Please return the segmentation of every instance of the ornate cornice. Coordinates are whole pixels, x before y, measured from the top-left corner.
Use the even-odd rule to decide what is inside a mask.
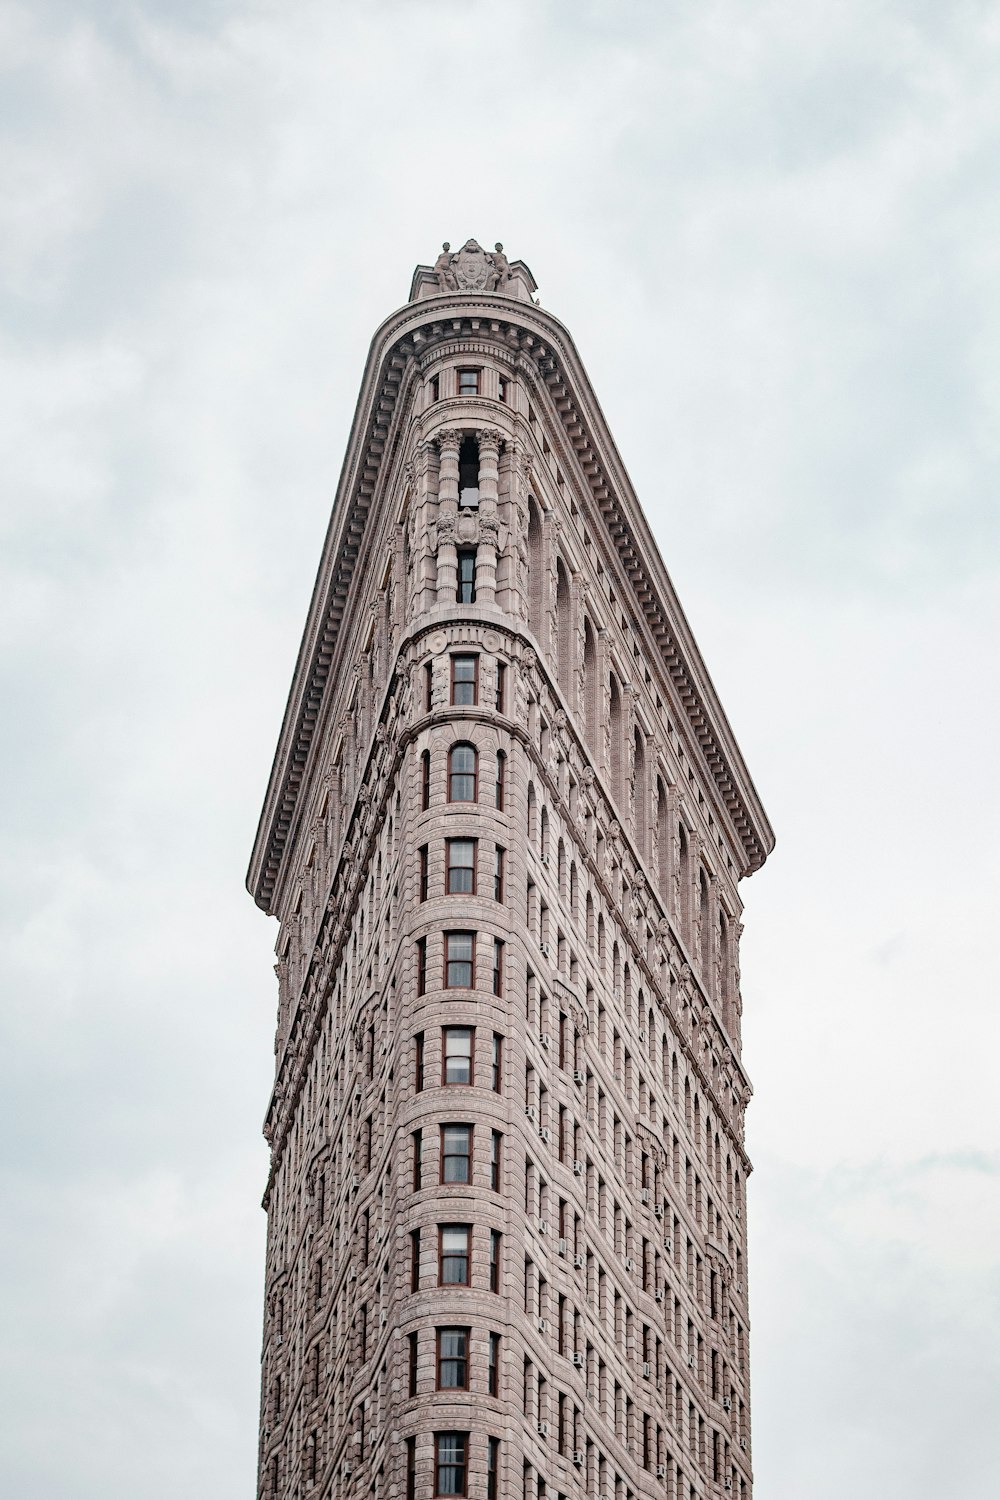
[[[352,581],[372,549],[362,550],[370,515],[387,484],[397,454],[406,393],[416,375],[416,359],[434,345],[463,336],[490,337],[529,360],[549,394],[578,467],[602,519],[608,542],[617,552],[682,709],[744,853],[743,875],[759,868],[774,844],[770,826],[571,338],[558,321],[540,309],[493,293],[457,293],[411,304],[388,317],[373,338],[278,743],[248,875],[248,888],[262,909],[273,911],[282,882],[285,852],[301,815],[302,792],[324,712],[327,686],[343,648],[340,629]]]

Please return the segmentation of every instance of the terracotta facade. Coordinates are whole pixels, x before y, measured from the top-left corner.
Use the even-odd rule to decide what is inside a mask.
[[[258,1495],[265,1497],[608,1497],[747,1496],[751,1494],[744,1123],[750,1087],[740,1061],[739,880],[760,866],[773,844],[769,826],[570,337],[537,303],[528,267],[470,243],[415,271],[410,300],[374,336],[247,881],[257,904],[279,918],[276,1078],[264,1128],[271,1147]]]

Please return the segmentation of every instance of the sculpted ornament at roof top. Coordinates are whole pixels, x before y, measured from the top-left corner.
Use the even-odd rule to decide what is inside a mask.
[[[441,291],[496,291],[506,294],[510,277],[510,267],[501,243],[497,242],[493,253],[487,252],[471,237],[457,252],[451,252],[450,243],[445,242],[433,268]]]

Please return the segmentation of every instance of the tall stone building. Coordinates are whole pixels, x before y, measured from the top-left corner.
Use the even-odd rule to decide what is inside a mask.
[[[255,902],[279,919],[276,1077],[264,1127],[270,1150],[259,1496],[540,1499],[750,1496],[744,1113],[751,1090],[740,1061],[739,880],[759,867],[773,845],[771,830],[570,336],[537,302],[528,266],[469,243],[416,270],[408,304],[381,325],[371,347],[248,876]]]

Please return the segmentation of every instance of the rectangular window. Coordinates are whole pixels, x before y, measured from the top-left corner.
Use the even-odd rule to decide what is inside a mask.
[[[472,1124],[447,1124],[440,1127],[440,1183],[445,1184],[470,1184],[472,1179],[473,1128]]]
[[[495,803],[497,810],[504,811],[505,789],[506,757],[504,751],[497,752],[496,765],[495,798]]]
[[[502,1056],[503,1038],[501,1033],[493,1033],[491,1056],[491,1087],[494,1092],[500,1093],[502,1086]]]
[[[414,1066],[415,1070],[414,1091],[419,1093],[424,1087],[424,1032],[414,1035]]]
[[[487,1500],[498,1500],[499,1492],[499,1457],[500,1439],[491,1436],[488,1440],[487,1469],[487,1483],[486,1494]]]
[[[476,876],[477,856],[477,841],[470,839],[447,839],[446,846],[447,894],[475,894],[477,886]]]
[[[456,706],[475,706],[478,701],[478,675],[479,659],[477,655],[454,655],[450,658],[451,664],[451,705]]]
[[[459,369],[458,374],[458,395],[478,395],[480,388],[480,369]]]
[[[417,992],[418,996],[424,995],[426,991],[427,965],[427,940],[425,936],[417,940]]]
[[[429,383],[430,399],[432,403],[437,402],[440,398],[440,377],[436,375],[431,378]]]
[[[471,1085],[474,1080],[473,1050],[474,1046],[474,1028],[462,1027],[445,1027],[442,1033],[442,1082],[443,1086],[456,1085]]]
[[[415,1500],[416,1494],[416,1437],[411,1437],[406,1440],[406,1500]]]
[[[475,602],[476,596],[476,548],[460,548],[457,554],[457,602],[465,604]]]
[[[497,1230],[490,1230],[489,1266],[489,1283],[490,1291],[494,1293],[500,1292],[501,1244],[501,1233]]]
[[[429,810],[430,800],[430,753],[426,751],[421,754],[421,811]]]
[[[414,1191],[419,1191],[422,1186],[422,1130],[412,1131],[413,1163],[412,1185]]]
[[[439,1285],[470,1285],[470,1250],[471,1226],[463,1224],[439,1226]]]
[[[419,1291],[420,1275],[420,1255],[421,1249],[419,1228],[410,1233],[410,1288],[411,1292]]]
[[[435,1497],[467,1496],[467,1463],[468,1433],[437,1433],[435,1437],[436,1453],[435,1476]]]
[[[475,951],[475,934],[470,932],[446,932],[445,937],[445,962],[444,987],[450,989],[459,988],[474,989]]]
[[[494,871],[493,894],[495,901],[502,903],[504,898],[505,850],[497,845],[495,850]]]
[[[437,1329],[437,1389],[442,1390],[466,1390],[469,1386],[469,1349],[470,1329],[449,1327]]]
[[[418,1332],[411,1332],[408,1336],[408,1396],[413,1399],[417,1394],[418,1352]]]
[[[505,403],[507,402],[508,381],[501,375],[498,381],[498,398],[500,402]]]
[[[493,944],[492,990],[495,996],[501,996],[503,992],[503,967],[504,945],[502,940],[495,938]]]
[[[492,1331],[489,1336],[488,1357],[488,1394],[495,1397],[499,1395],[500,1334]]]
[[[498,662],[496,668],[496,711],[503,715],[506,711],[506,665]]]
[[[433,664],[429,662],[424,665],[424,711],[429,713],[432,709],[433,703]]]
[[[503,1134],[499,1131],[493,1129],[491,1137],[490,1173],[491,1189],[496,1192],[501,1192],[501,1161]]]
[[[418,854],[418,881],[419,885],[418,898],[421,903],[426,902],[428,895],[428,845],[419,847]]]

